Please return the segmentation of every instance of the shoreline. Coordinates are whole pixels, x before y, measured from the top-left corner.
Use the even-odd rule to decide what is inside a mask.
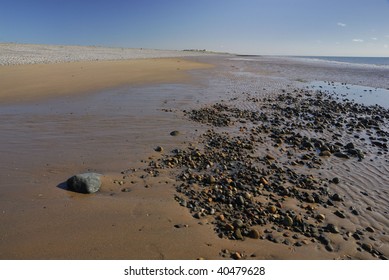
[[[314,98],[301,90],[307,84],[298,80],[315,78],[329,80],[334,77],[343,82],[374,84],[376,74],[350,69],[345,73],[343,69],[313,68],[266,58],[258,62],[239,61],[232,62],[225,57],[213,56],[205,58],[196,56],[195,62],[213,64],[212,68],[198,69],[190,72],[193,83],[160,83],[130,85],[81,95],[43,99],[40,103],[1,104],[0,127],[3,136],[0,146],[3,157],[10,160],[0,162],[4,180],[0,194],[3,200],[1,209],[0,259],[227,259],[240,257],[244,259],[374,259],[387,257],[389,253],[387,206],[389,194],[385,186],[389,183],[387,176],[388,151],[377,152],[380,147],[372,145],[370,140],[363,141],[364,133],[356,130],[352,134],[335,127],[328,137],[338,132],[343,146],[352,141],[357,149],[363,149],[365,157],[361,162],[354,156],[347,160],[333,156],[320,158],[322,163],[316,169],[311,150],[303,151],[286,145],[285,140],[275,146],[273,142],[278,139],[267,132],[253,130],[274,121],[274,128],[298,124],[297,120],[280,115],[272,106],[284,105],[293,106],[288,98]],[[321,193],[319,203],[297,191],[303,202],[286,197],[281,202],[278,192],[272,192],[278,176],[283,180],[281,171],[264,176],[260,170],[258,180],[264,177],[262,194],[256,194],[266,226],[251,225],[258,231],[258,238],[251,238],[246,224],[254,221],[242,215],[241,233],[244,240],[233,240],[240,234],[220,223],[219,211],[230,212],[223,207],[214,213],[202,200],[203,193],[211,193],[216,184],[224,189],[223,169],[217,157],[218,149],[214,147],[208,152],[203,151],[210,140],[224,145],[228,154],[248,143],[254,148],[249,156],[239,151],[236,155],[244,173],[249,162],[270,154],[274,159],[268,157],[270,171],[273,163],[284,169],[316,177],[315,181],[329,184],[330,198],[336,193],[345,201],[334,201],[335,206],[323,207],[327,194]],[[87,171],[94,171],[104,174],[102,190],[94,195],[84,195],[64,190],[58,186],[72,175]],[[206,180],[184,181],[180,173],[188,167],[174,166],[187,159],[175,150],[183,152],[202,152],[191,159],[195,165],[200,165],[196,158],[214,162],[199,173],[212,175],[216,181],[207,176]],[[309,237],[300,232],[296,238],[286,216],[292,218],[291,210],[302,212],[304,220],[326,237]],[[202,115],[218,124],[230,119],[228,126],[222,127],[192,120],[190,116],[198,116]],[[321,133],[301,126],[301,135],[310,139],[323,137]],[[251,112],[264,112],[269,120],[247,118]],[[235,228],[238,222],[230,221],[227,214],[223,213],[225,220]],[[372,137],[380,138],[375,128],[369,128]],[[336,210],[346,213],[347,219],[337,217]],[[193,197],[183,195],[187,184]],[[387,131],[388,119],[380,127],[380,131]],[[242,194],[244,204],[253,193]],[[339,177],[339,184],[326,181]],[[275,214],[270,212],[270,203],[276,207]],[[234,185],[230,191],[240,190],[240,186]],[[171,136],[171,131],[179,131],[178,136]],[[322,222],[316,218],[321,214],[325,216]],[[198,210],[190,206],[198,201]],[[240,215],[240,208],[230,216]],[[311,188],[307,193],[319,191]],[[197,167],[190,167],[194,173]]]

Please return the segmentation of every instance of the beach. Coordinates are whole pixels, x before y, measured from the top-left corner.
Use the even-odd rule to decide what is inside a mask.
[[[59,50],[76,53],[72,47],[21,46],[18,53],[8,46],[8,59],[0,67],[0,147],[2,158],[0,162],[0,259],[309,259],[387,259],[389,255],[388,184],[388,148],[389,124],[388,107],[366,106],[348,100],[341,89],[343,85],[363,87],[361,94],[382,90],[375,100],[387,99],[389,69],[384,67],[341,65],[315,61],[300,61],[283,57],[244,57],[235,55],[182,52],[106,49],[84,50],[89,56],[61,56]],[[65,182],[70,176],[85,172],[96,172],[103,175],[101,190],[94,194],[81,194],[68,190]],[[28,60],[11,60],[12,54]]]

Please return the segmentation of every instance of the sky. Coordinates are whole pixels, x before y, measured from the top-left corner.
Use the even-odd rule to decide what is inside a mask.
[[[118,47],[164,49],[204,49],[215,51],[245,54],[272,55],[343,56],[380,56],[389,57],[389,0],[152,0],[0,0],[0,42],[66,45],[88,45]]]

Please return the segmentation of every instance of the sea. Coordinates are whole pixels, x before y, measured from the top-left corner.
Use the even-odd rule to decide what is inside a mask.
[[[389,67],[389,57],[350,57],[330,56],[295,56],[296,58],[300,58],[312,60],[321,60],[340,63],[348,63],[355,64],[370,65],[381,66],[385,66]]]

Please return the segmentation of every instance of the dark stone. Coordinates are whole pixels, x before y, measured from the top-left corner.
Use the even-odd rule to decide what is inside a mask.
[[[346,218],[345,214],[342,212],[338,210],[337,210],[333,213],[340,218],[344,219],[345,218]]]
[[[342,152],[335,152],[334,155],[335,156],[340,158],[349,159],[350,157],[346,154]]]
[[[69,189],[79,193],[84,193],[86,194],[98,192],[101,186],[101,182],[100,177],[103,175],[96,173],[84,173],[82,174],[78,174],[71,177],[66,182]]]
[[[179,135],[179,131],[175,130],[176,131],[173,131],[169,134],[172,136],[178,136]]]
[[[340,181],[338,177],[334,177],[332,180],[333,183],[335,184],[339,184]]]
[[[329,238],[324,235],[320,235],[318,239],[319,239],[320,242],[324,245],[329,245],[331,241]]]

